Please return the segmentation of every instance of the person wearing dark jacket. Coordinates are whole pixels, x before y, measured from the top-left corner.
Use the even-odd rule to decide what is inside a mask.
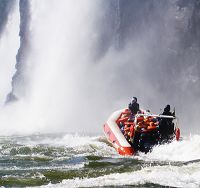
[[[170,111],[170,105],[168,105],[170,104],[166,105],[162,114],[163,115],[167,115],[171,116],[172,114]]]
[[[135,97],[133,97],[131,101],[131,103],[129,103],[128,108],[130,111],[132,115],[138,114],[137,113],[139,110],[139,104],[137,102],[137,98]]]
[[[161,140],[165,141],[166,142],[171,139],[172,136],[174,132],[174,123],[172,122],[172,118],[161,118],[160,121],[159,126],[159,130],[161,138]],[[166,105],[162,114],[161,115],[173,116],[174,115],[171,111],[170,113],[170,105],[168,105],[170,104]]]

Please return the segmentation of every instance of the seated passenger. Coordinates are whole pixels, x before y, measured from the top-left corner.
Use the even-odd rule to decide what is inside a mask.
[[[153,119],[149,122],[149,126],[146,128],[151,131],[153,130],[156,130],[158,127],[159,121],[155,118],[151,118]]]

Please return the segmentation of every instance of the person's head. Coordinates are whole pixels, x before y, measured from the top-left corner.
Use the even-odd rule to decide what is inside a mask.
[[[133,97],[131,101],[131,103],[136,103],[137,102],[137,98],[135,97]]]
[[[169,104],[165,106],[164,111],[166,112],[170,112],[170,105]]]

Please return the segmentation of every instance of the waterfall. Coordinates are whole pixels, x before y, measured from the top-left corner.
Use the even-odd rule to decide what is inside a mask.
[[[0,43],[0,94],[0,108],[4,105],[6,98],[7,95],[11,89],[11,83],[12,77],[16,71],[15,67],[16,59],[16,54],[19,47],[19,35],[18,37],[19,31],[20,18],[19,13],[19,1],[15,1],[15,4],[13,8],[8,17],[7,22],[3,31],[1,34]]]
[[[56,132],[76,132],[81,131],[100,132],[102,125],[110,113],[116,109],[125,107],[133,95],[138,97],[139,101],[144,107],[156,112],[168,103],[176,107],[177,113],[183,124],[192,123],[188,117],[192,115],[198,117],[199,110],[197,105],[200,100],[198,96],[200,82],[199,49],[199,22],[200,18],[198,14],[199,6],[198,1],[193,0],[189,2],[182,0],[178,1],[132,0],[123,1],[119,0],[102,1],[88,0],[81,1],[71,0],[21,0],[15,1],[15,7],[8,13],[8,18],[2,17],[5,21],[0,23],[1,28],[6,25],[5,29],[1,29],[0,48],[0,103],[1,107],[0,116],[1,132],[6,134],[13,133]],[[186,113],[185,106],[195,111]],[[7,97],[8,104],[2,107]],[[196,127],[198,123],[196,121],[191,124]],[[185,97],[191,99],[185,102]]]
[[[10,126],[5,132],[25,133],[41,131],[49,132],[71,131],[71,127],[69,122],[76,122],[76,116],[83,117],[80,125],[73,128],[73,131],[78,131],[80,127],[87,121],[84,118],[84,108],[88,108],[86,103],[82,102],[87,94],[84,85],[84,76],[88,74],[87,68],[91,58],[92,47],[95,40],[94,25],[95,15],[94,17],[96,3],[87,0],[82,3],[78,2],[75,4],[71,1],[60,1],[59,4],[56,0],[46,1],[34,0],[30,1],[30,20],[24,20],[24,13],[21,11],[28,11],[20,7],[21,20],[20,29],[21,45],[18,52],[16,65],[17,71],[13,79],[13,86],[12,91],[9,95],[9,100],[16,97],[19,100],[14,103],[9,103],[0,115],[0,121]],[[24,1],[20,1],[20,5],[27,7]],[[11,119],[6,120],[11,113],[12,115]],[[83,107],[77,109],[78,103]],[[26,45],[23,44],[28,42],[28,50]],[[3,132],[5,127],[3,127],[1,132]],[[20,22],[14,22],[19,25]]]

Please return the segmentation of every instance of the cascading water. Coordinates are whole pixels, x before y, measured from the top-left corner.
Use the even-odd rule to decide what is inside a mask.
[[[30,13],[31,15],[29,20],[25,20],[22,13],[21,20],[27,21],[27,24],[23,22],[23,29],[21,23],[21,47],[24,42],[31,44],[29,48],[20,48],[20,56],[18,52],[17,72],[13,78],[13,88],[12,93],[8,95],[19,100],[13,104],[9,104],[8,111],[12,111],[13,115],[8,125],[13,127],[8,130],[12,133],[29,133],[41,131],[54,132],[68,131],[72,132],[80,130],[80,128],[87,124],[89,119],[84,117],[87,110],[92,105],[87,101],[83,102],[85,96],[90,88],[85,88],[87,84],[83,77],[91,72],[86,69],[90,68],[89,60],[91,57],[95,47],[96,37],[94,26],[95,19],[93,16],[96,4],[88,1],[83,3],[72,6],[72,2],[65,2],[59,3],[52,1],[48,3],[49,12],[44,10],[47,5],[39,1],[30,1]],[[68,122],[74,122],[74,128],[67,126]],[[28,35],[26,25],[30,25]],[[78,115],[81,122],[76,121]],[[22,7],[20,11],[25,11]]]
[[[0,107],[4,106],[5,100],[5,99],[7,95],[11,89],[11,83],[12,77],[16,70],[15,69],[15,58],[17,51],[19,47],[19,35],[18,37],[19,30],[19,26],[20,22],[18,6],[17,1],[14,8],[13,6],[13,10],[8,17],[8,19],[6,25],[4,25],[4,28],[1,34],[2,36],[0,39],[0,60],[1,58],[0,69]]]
[[[175,9],[178,5],[174,2],[156,3],[152,1],[140,3],[139,1],[126,3],[114,0],[109,2],[103,1],[98,3],[89,1],[73,6],[70,1],[58,3],[51,1],[46,6],[46,2],[28,1],[20,1],[20,47],[17,54],[16,72],[13,76],[12,88],[7,100],[19,99],[14,105],[10,104],[8,111],[12,110],[13,116],[12,121],[5,123],[10,126],[15,122],[13,133],[18,132],[43,132],[50,131],[55,132],[68,131],[72,132],[88,130],[98,125],[102,123],[111,110],[122,107],[128,103],[129,93],[139,96],[145,107],[157,111],[168,103],[176,107],[182,124],[190,123],[184,112],[185,105],[195,109],[193,115],[197,116],[198,110],[195,104],[187,101],[183,104],[184,96],[198,100],[196,95],[198,84],[198,57],[196,44],[187,42],[188,47],[183,47],[187,40],[183,38],[182,29],[187,30],[186,24],[191,22],[195,2],[180,6],[180,10]],[[194,59],[192,65],[188,67],[187,57]],[[73,131],[65,122],[74,122]],[[95,127],[94,132],[100,132],[100,127]],[[144,95],[143,88],[148,91],[148,95]],[[148,17],[149,9],[153,9],[152,13]],[[74,121],[78,116],[81,122]],[[192,122],[193,127],[197,126],[196,122]],[[194,93],[188,92],[188,89],[192,89]],[[184,35],[190,39],[186,31]],[[5,97],[9,92],[3,92]],[[193,50],[187,51],[192,46]],[[7,87],[10,83],[4,83]],[[20,128],[15,124],[20,124]],[[131,8],[135,9],[132,13]],[[16,46],[15,51],[19,49]],[[171,96],[175,91],[175,95]]]
[[[199,176],[199,137],[198,133],[199,95],[198,97],[200,72],[199,59],[199,38],[200,4],[198,0],[170,0],[166,1],[158,0],[109,0],[86,0],[82,1],[74,0],[18,0],[1,0],[0,5],[0,15],[3,21],[0,21],[0,142],[0,186],[36,186],[59,187],[127,186],[160,187],[164,186],[185,187],[199,187],[200,183]],[[155,147],[151,153],[147,154],[139,153],[136,157],[122,158],[106,142],[102,134],[102,126],[110,113],[127,105],[132,95],[137,96],[141,107],[149,109],[156,113],[168,103],[176,107],[176,113],[179,118],[181,131],[184,132],[182,141]],[[101,136],[90,136],[95,133]]]

